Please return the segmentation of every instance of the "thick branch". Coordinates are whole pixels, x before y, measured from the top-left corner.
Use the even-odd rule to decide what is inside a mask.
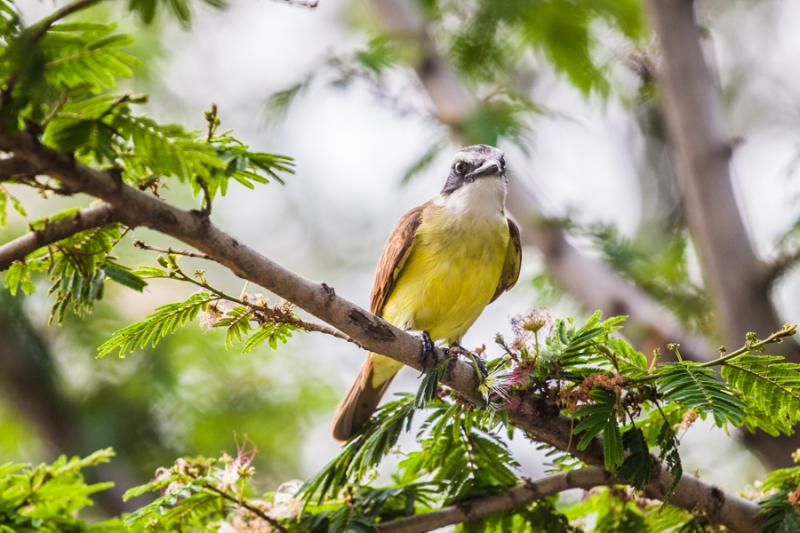
[[[508,511],[532,502],[574,488],[588,489],[614,483],[614,478],[601,468],[589,467],[581,469],[563,472],[547,476],[537,480],[530,480],[507,491],[460,502],[454,505],[431,512],[398,519],[379,525],[377,529],[379,533],[422,533],[447,526],[480,519],[495,513]]]
[[[766,271],[754,252],[736,200],[729,166],[732,149],[731,143],[723,125],[722,109],[715,81],[703,55],[700,32],[691,0],[649,0],[649,8],[653,25],[659,38],[662,63],[657,79],[663,95],[663,105],[668,129],[678,164],[679,180],[685,203],[688,226],[697,242],[706,282],[710,290],[724,342],[732,346],[748,331],[753,330],[764,335],[780,327],[781,323],[770,301],[765,281]],[[798,354],[798,346],[792,342],[783,345],[786,352]]]
[[[684,201],[687,223],[697,246],[706,285],[709,289],[722,339],[726,345],[735,345],[749,330],[764,335],[779,328],[782,323],[770,299],[770,273],[757,257],[749,238],[735,195],[730,171],[731,143],[723,125],[722,107],[715,81],[703,55],[700,32],[691,0],[649,0],[648,4],[653,26],[659,38],[662,63],[657,78],[663,97],[664,114],[677,161],[680,187]],[[790,466],[790,454],[800,443],[798,436],[776,438],[760,433],[746,435],[746,439],[772,467]],[[774,351],[787,355],[796,362],[800,360],[800,346],[790,338]]]
[[[669,342],[680,343],[688,358],[704,360],[717,353],[702,337],[683,333],[673,315],[646,293],[600,262],[581,252],[570,243],[561,229],[547,222],[541,214],[541,204],[523,176],[518,176],[510,182],[508,209],[521,225],[524,242],[540,249],[548,270],[561,288],[571,295],[583,306],[592,311],[598,309],[609,315],[628,314],[633,328],[639,330],[647,340],[644,352]],[[466,91],[457,75],[439,52],[425,25],[425,21],[414,2],[403,0],[371,0],[375,13],[390,33],[418,44],[421,54],[414,65],[415,71],[431,100],[437,117],[444,123],[452,127],[460,142],[474,142],[464,138],[459,128],[476,110],[476,100]]]
[[[81,210],[69,217],[45,224],[43,228],[29,233],[0,246],[0,271],[6,270],[16,260],[20,260],[39,248],[58,241],[85,230],[105,225],[118,220],[110,204],[102,203]]]
[[[43,146],[27,132],[21,132],[13,137],[0,135],[0,149],[10,151],[30,163],[46,168],[49,174],[76,189],[102,199],[112,206],[122,222],[129,226],[146,226],[189,244],[228,268],[238,276],[260,285],[300,307],[348,335],[366,349],[383,354],[418,370],[422,370],[421,341],[338,296],[329,286],[312,282],[288,270],[218,229],[207,219],[194,212],[181,210],[153,196],[122,183],[113,174],[89,167],[68,156]],[[720,523],[740,532],[757,530],[757,505],[726,493],[687,474],[681,480],[671,502],[686,509],[704,513],[712,523]],[[512,422],[536,440],[567,451],[587,463],[598,466],[603,464],[602,445],[596,440],[583,451],[575,450],[572,444],[570,421],[560,416],[557,411],[538,411],[531,414],[513,413],[510,418]],[[453,360],[444,382],[476,405],[482,402],[475,373],[471,364],[461,360]],[[671,474],[655,461],[650,482],[645,492],[651,497],[664,499],[671,485]]]
[[[0,181],[10,180],[19,175],[28,176],[35,176],[38,172],[28,164],[15,157],[9,157],[0,159]]]
[[[537,480],[531,480],[506,491],[465,501],[434,511],[394,520],[378,526],[377,530],[381,533],[413,533],[430,531],[439,528],[480,519],[495,513],[510,511],[537,500],[571,489],[589,489],[595,487],[620,483],[611,475],[600,467],[589,467],[581,469],[557,473]],[[695,492],[699,498],[714,497],[711,493],[705,494],[701,491]],[[684,491],[691,494],[697,487],[687,486]],[[662,493],[658,498],[665,498]]]

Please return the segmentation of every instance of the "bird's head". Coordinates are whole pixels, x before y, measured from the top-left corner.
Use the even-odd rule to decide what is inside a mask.
[[[506,176],[504,152],[494,147],[480,144],[466,147],[457,152],[451,165],[449,174],[442,191],[445,196],[462,188],[469,187],[473,184],[486,180],[499,181],[505,189]]]

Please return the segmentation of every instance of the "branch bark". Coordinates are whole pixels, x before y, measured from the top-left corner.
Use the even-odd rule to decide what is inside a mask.
[[[532,502],[574,488],[588,489],[599,486],[614,484],[616,480],[607,472],[597,466],[553,474],[536,480],[530,480],[507,491],[465,501],[434,511],[398,519],[379,525],[376,530],[380,533],[421,533],[456,524],[480,519],[495,513],[508,511]]]
[[[145,226],[180,240],[206,254],[242,278],[262,286],[342,331],[368,350],[383,354],[418,370],[423,370],[420,340],[397,328],[337,295],[329,286],[312,282],[288,270],[218,229],[197,211],[185,211],[123,183],[111,173],[89,167],[69,156],[43,146],[27,132],[20,132],[14,136],[0,135],[0,149],[9,151],[31,164],[41,166],[49,175],[82,192],[98,197],[112,206],[122,222],[131,227]],[[686,474],[680,481],[671,502],[685,509],[703,513],[712,523],[719,523],[738,531],[753,531],[758,529],[757,505]],[[603,464],[602,444],[595,440],[583,451],[575,450],[572,444],[571,423],[556,411],[537,411],[531,414],[514,413],[510,417],[512,422],[536,440],[569,452],[586,463],[598,466]],[[461,360],[452,360],[444,383],[478,406],[482,402],[477,379],[471,364]],[[651,498],[665,499],[671,485],[671,474],[658,462],[654,460],[650,483],[644,492]],[[446,357],[441,351],[437,351],[437,357]]]
[[[10,157],[0,159],[0,181],[10,180],[14,177],[19,175],[32,176],[38,173],[36,169],[32,169],[29,165],[17,158]]]
[[[44,246],[58,241],[85,230],[105,225],[117,221],[113,208],[108,204],[102,203],[81,210],[69,217],[55,221],[46,223],[42,229],[33,231],[0,246],[0,272],[9,268],[14,261],[23,259],[32,252]]]
[[[571,244],[562,230],[547,221],[541,213],[541,203],[521,175],[510,181],[508,200],[509,211],[521,225],[523,241],[539,249],[549,271],[561,288],[589,310],[601,310],[606,314],[627,314],[634,329],[640,330],[645,341],[643,351],[647,352],[668,342],[679,343],[688,358],[703,361],[712,359],[717,353],[702,337],[682,332],[676,319],[669,311],[646,293],[602,263],[584,254]],[[467,92],[457,75],[439,52],[416,5],[405,0],[371,0],[375,13],[389,33],[417,44],[420,48],[420,54],[413,66],[416,73],[431,100],[435,112],[440,121],[451,127],[455,137],[461,142],[470,143],[471,139],[465,138],[460,126],[475,112],[477,105],[474,97]]]
[[[679,180],[686,206],[688,225],[697,243],[706,281],[719,316],[719,327],[726,344],[735,345],[747,331],[754,329],[758,334],[766,334],[782,325],[766,291],[766,270],[755,254],[737,203],[730,172],[731,142],[723,127],[722,108],[713,76],[704,58],[700,34],[691,0],[650,0],[648,4],[652,21],[658,37],[663,61],[657,77],[662,92],[665,117],[679,167]],[[796,355],[799,349],[795,343],[788,343],[783,346]]]
[[[648,0],[648,6],[653,25],[658,37],[663,62],[656,78],[661,90],[667,127],[678,165],[679,183],[684,199],[688,227],[696,242],[704,276],[717,316],[718,326],[724,343],[733,347],[749,330],[764,335],[779,328],[782,323],[770,299],[768,270],[755,254],[736,199],[730,171],[732,145],[723,125],[722,107],[714,78],[704,56],[692,0]],[[790,453],[800,445],[798,436],[777,439],[763,434],[746,436],[766,461],[777,467],[791,464]],[[784,354],[793,361],[800,362],[800,346],[790,338],[774,351]]]

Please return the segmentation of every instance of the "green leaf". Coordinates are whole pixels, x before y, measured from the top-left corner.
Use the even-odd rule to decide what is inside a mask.
[[[195,319],[199,311],[203,309],[210,303],[219,299],[219,297],[202,291],[193,295],[183,302],[173,303],[162,306],[144,320],[127,326],[115,332],[111,338],[98,347],[98,357],[101,358],[116,350],[121,358],[137,350],[149,346],[156,346],[160,340]]]
[[[114,87],[119,79],[131,76],[133,67],[138,63],[134,57],[121,50],[134,42],[129,36],[114,33],[117,25],[112,24],[62,23],[55,24],[45,35],[39,45],[45,56],[44,75],[48,84],[57,89],[66,90],[77,88],[86,88],[95,93]]]
[[[316,496],[321,503],[326,497],[335,495],[348,483],[358,481],[383,459],[395,445],[400,435],[410,427],[414,412],[414,395],[407,394],[392,402],[387,403],[377,411],[360,432],[351,439],[336,458],[331,461],[316,475],[305,483],[301,491],[304,500],[308,503]]]
[[[241,342],[242,338],[248,335],[252,328],[250,322],[253,318],[253,311],[247,307],[239,305],[226,313],[224,317],[217,321],[213,327],[227,328],[226,337],[226,347],[229,348],[235,344]]]
[[[660,431],[657,438],[657,445],[660,449],[659,458],[662,462],[665,462],[668,470],[672,476],[672,482],[670,490],[666,496],[668,500],[676,488],[683,474],[682,464],[678,447],[679,443],[670,423],[665,420],[661,427]]]
[[[617,398],[614,393],[605,389],[594,387],[589,394],[594,403],[582,407],[575,412],[575,418],[581,421],[574,428],[574,434],[582,434],[576,448],[580,450],[586,449],[592,439],[602,432],[603,436],[603,446],[604,462],[606,469],[613,471],[623,463],[624,457],[624,449],[616,414],[617,405]]]
[[[19,261],[14,261],[5,273],[4,280],[4,287],[9,290],[11,295],[15,296],[20,286],[24,293],[28,295],[32,294],[35,290],[35,286],[31,279],[31,271],[26,265]]]
[[[415,399],[415,408],[419,409],[425,407],[428,402],[436,398],[436,394],[440,383],[446,374],[449,365],[449,361],[445,357],[424,374]]]
[[[796,505],[792,504],[789,495],[795,492],[800,484],[800,467],[777,469],[769,473],[762,486],[762,491],[768,495],[759,502],[759,516],[763,531],[767,533],[793,533],[800,530],[800,511]]]
[[[147,282],[125,266],[117,264],[112,262],[108,262],[103,266],[103,270],[110,280],[111,279],[123,285],[139,292],[142,292],[147,285]]]
[[[622,439],[617,421],[615,417],[608,419],[603,430],[603,441],[604,465],[607,470],[612,471],[616,470],[623,462],[624,458],[624,452]]]
[[[141,278],[165,278],[169,277],[169,273],[161,268],[148,266],[134,268],[131,272],[135,275]]]
[[[695,363],[687,362],[678,362],[661,365],[655,373],[655,381],[661,394],[665,400],[677,402],[687,407],[694,408],[700,415],[712,414],[717,425],[721,426],[728,422],[734,425],[741,425],[745,420],[745,403],[735,396],[726,385],[715,378],[712,371]]]
[[[53,531],[101,531],[109,533],[123,533],[118,521],[88,523],[78,517],[78,512],[93,504],[91,497],[94,493],[112,488],[113,483],[103,483],[87,484],[83,475],[83,469],[109,461],[114,454],[110,448],[95,452],[86,458],[60,456],[51,464],[34,465],[23,463],[7,463],[0,466],[0,491],[2,495],[2,519],[0,523],[0,532]]]
[[[628,453],[617,473],[620,479],[625,481],[635,488],[641,490],[649,483],[651,463],[649,451],[645,437],[641,430],[634,426],[627,430],[623,436],[623,444]]]
[[[748,406],[748,416],[748,421],[751,425],[767,431],[777,429],[788,435],[794,431],[794,427],[800,420],[800,364],[786,362],[782,356],[762,355],[745,355],[726,362],[721,369],[721,374],[730,386],[741,393],[741,397]]]
[[[254,334],[249,337],[245,342],[242,348],[242,353],[249,353],[255,350],[266,341],[272,350],[277,349],[279,343],[285,344],[291,336],[293,331],[299,329],[295,326],[290,324],[267,322],[259,327]]]

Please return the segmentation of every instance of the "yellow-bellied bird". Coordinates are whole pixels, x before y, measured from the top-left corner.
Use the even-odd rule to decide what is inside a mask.
[[[389,237],[377,266],[371,297],[371,311],[399,328],[423,332],[423,352],[432,350],[434,340],[456,345],[486,306],[515,284],[520,273],[521,251],[519,231],[515,223],[505,216],[507,181],[503,151],[487,145],[475,145],[464,148],[455,155],[448,177],[440,194],[431,200],[411,210],[402,217]],[[338,407],[332,425],[333,438],[347,440],[370,418],[388,386],[402,364],[386,356],[370,353],[355,382]]]

